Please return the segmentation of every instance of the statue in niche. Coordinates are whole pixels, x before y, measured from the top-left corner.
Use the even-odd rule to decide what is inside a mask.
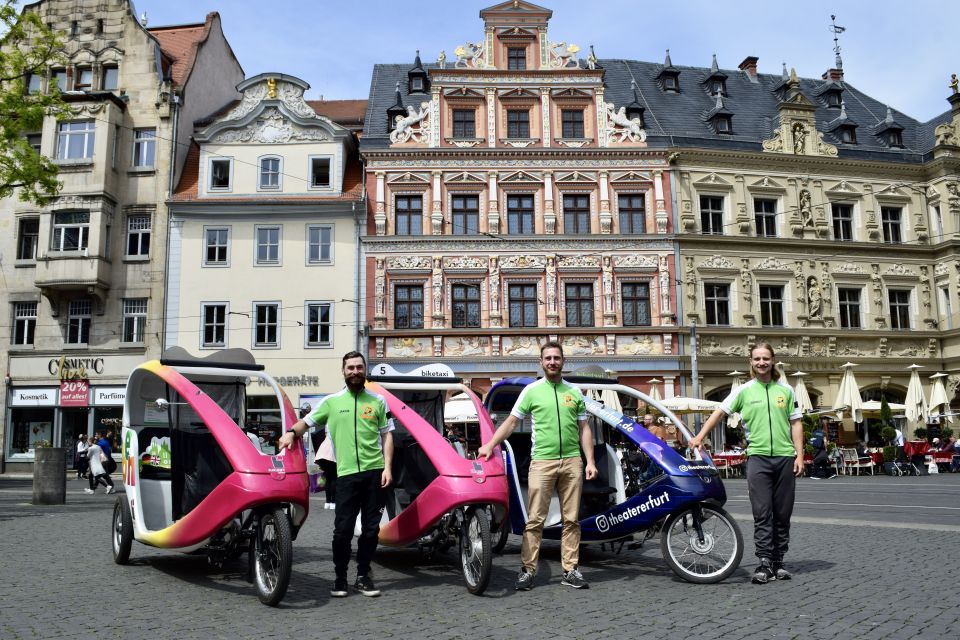
[[[433,263],[432,277],[433,299],[433,311],[434,315],[440,315],[442,311],[443,283],[443,276],[441,258],[434,258]]]
[[[556,292],[557,288],[556,269],[556,262],[555,257],[551,256],[547,258],[546,273],[546,284],[547,312],[550,314],[557,314],[557,305]]]
[[[614,310],[614,300],[613,279],[611,261],[610,257],[604,257],[602,270],[603,272],[602,278],[605,304],[605,312],[612,313]]]
[[[490,307],[491,313],[499,313],[500,307],[499,297],[500,293],[499,263],[497,257],[492,257],[490,261],[489,273],[490,291]]]
[[[799,212],[801,220],[803,226],[812,226],[813,222],[811,200],[811,196],[809,191],[805,189],[802,189],[799,195]]]
[[[807,133],[803,123],[798,122],[793,125],[792,131],[794,143],[794,152],[797,154],[803,154],[805,150]]]
[[[376,316],[385,316],[385,267],[383,258],[377,258],[376,263],[375,288],[375,300]]]
[[[807,292],[808,314],[809,318],[820,318],[822,314],[822,292],[816,277],[810,276],[807,280]]]

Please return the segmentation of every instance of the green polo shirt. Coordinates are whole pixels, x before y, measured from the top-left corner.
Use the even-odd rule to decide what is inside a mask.
[[[582,394],[580,390],[563,381],[555,384],[542,377],[522,390],[511,412],[512,415],[521,420],[532,415],[532,460],[552,460],[580,456],[580,434],[578,421],[587,419],[587,413]]]
[[[381,434],[394,430],[392,421],[388,416],[387,403],[382,396],[364,389],[355,395],[345,386],[341,391],[323,398],[318,405],[304,420],[307,425],[326,429],[334,448],[338,476],[344,476],[364,471],[383,469],[385,465],[384,460]]]
[[[783,382],[772,380],[768,383],[761,383],[755,379],[751,379],[726,398],[721,405],[721,409],[727,414],[740,413],[748,442],[747,455],[782,456],[797,456],[791,434],[791,421],[801,419],[802,413],[796,403],[792,388]]]

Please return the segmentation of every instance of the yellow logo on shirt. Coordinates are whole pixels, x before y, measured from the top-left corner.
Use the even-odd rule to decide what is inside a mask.
[[[368,420],[374,418],[374,410],[373,406],[368,404],[363,406],[360,417]]]
[[[567,407],[571,407],[575,405],[572,395],[568,394],[564,394],[563,399],[563,406]]]
[[[778,395],[776,398],[776,406],[779,408],[785,408],[786,404],[786,400],[784,395]]]

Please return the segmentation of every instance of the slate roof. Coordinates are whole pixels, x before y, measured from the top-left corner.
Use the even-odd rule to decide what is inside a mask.
[[[732,115],[733,135],[718,134],[706,118],[716,108],[716,98],[709,95],[703,83],[711,74],[711,68],[673,65],[679,72],[680,93],[664,92],[656,81],[663,67],[660,63],[629,60],[609,59],[598,61],[604,70],[605,100],[623,107],[635,100],[630,80],[635,80],[640,101],[646,108],[645,119],[648,147],[663,148],[683,146],[736,149],[760,152],[762,141],[772,138],[778,115],[779,87],[783,85],[783,74],[758,74],[755,83],[742,70],[725,70],[727,95],[723,97],[723,105]],[[872,134],[874,126],[885,119],[888,106],[860,91],[848,81],[843,81],[843,97],[848,118],[860,126],[856,145],[843,144],[832,133],[825,133],[824,140],[839,147],[839,157],[897,162],[920,163],[928,159],[933,146],[935,125],[951,120],[949,111],[927,122],[921,122],[899,111],[891,111],[894,118],[902,127],[903,149],[889,147],[883,137]],[[431,97],[427,94],[408,95],[407,72],[414,66],[409,62],[402,64],[378,64],[374,66],[361,145],[362,150],[384,149],[389,146],[386,111],[395,101],[395,88],[398,81],[404,105],[417,106]],[[827,132],[827,125],[839,117],[840,109],[828,108],[818,92],[827,81],[820,79],[800,78],[800,90],[816,107],[817,130]],[[437,70],[437,64],[427,64],[428,70]]]

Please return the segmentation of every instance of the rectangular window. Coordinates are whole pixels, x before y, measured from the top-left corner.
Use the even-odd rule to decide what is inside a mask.
[[[780,327],[784,326],[783,292],[783,286],[767,286],[761,285],[759,288],[759,293],[761,317],[761,325],[767,327]]]
[[[861,299],[861,290],[856,288],[837,288],[839,319],[841,328],[857,329],[861,328],[861,313],[860,309]]]
[[[703,234],[723,234],[723,197],[709,196],[700,196],[701,228]]]
[[[225,336],[227,308],[226,304],[219,303],[217,304],[204,304],[202,309],[203,327],[202,326],[203,334],[202,347],[223,347],[226,345]]]
[[[91,90],[93,86],[93,72],[92,68],[84,67],[86,68],[77,68],[75,73],[74,90],[77,91],[82,91],[86,92]]]
[[[508,288],[509,312],[509,327],[536,327],[538,323],[538,307],[537,288],[535,284],[511,284]]]
[[[831,205],[833,224],[834,240],[853,241],[853,209],[852,205],[834,203]]]
[[[901,227],[901,223],[902,209],[898,207],[881,207],[881,219],[884,241],[886,243],[898,244],[902,242]]]
[[[63,160],[92,159],[94,151],[95,135],[95,123],[91,121],[80,121],[78,122],[63,122],[58,125],[57,154],[56,159]]]
[[[891,329],[910,329],[910,290],[890,290],[888,293],[889,298],[890,316],[890,323]]]
[[[512,235],[522,234],[527,235],[535,234],[534,217],[534,197],[531,195],[513,195],[508,197],[507,202],[507,211],[508,233]]]
[[[155,166],[156,142],[156,133],[155,129],[147,129],[143,130],[135,130],[134,135],[133,166],[139,168],[146,168]]]
[[[565,289],[566,327],[594,327],[594,308],[593,285],[581,283],[567,283]]]
[[[277,226],[256,226],[256,264],[263,265],[275,265],[280,263],[280,240],[281,228]]]
[[[254,346],[259,347],[274,347],[278,346],[279,311],[279,304],[273,303],[255,304],[255,331]]]
[[[704,283],[704,299],[706,310],[706,324],[713,326],[727,326],[730,324],[729,305],[729,284]]]
[[[310,186],[315,189],[331,187],[331,159],[328,157],[314,157],[310,159]]]
[[[585,195],[563,195],[563,204],[564,234],[590,234],[590,219],[589,196]]]
[[[754,199],[756,235],[759,237],[777,237],[777,201],[774,199]]]
[[[308,226],[308,259],[308,264],[329,263],[332,261],[332,242],[333,226]]]
[[[332,343],[331,303],[308,303],[306,306],[306,318],[307,346],[330,346]]]
[[[451,291],[452,307],[452,328],[478,328],[482,325],[480,319],[481,315],[480,286],[476,284],[454,284]]]
[[[65,69],[54,69],[51,73],[49,88],[51,92],[55,86],[61,92],[65,92],[67,89],[67,83],[68,77]]]
[[[40,93],[42,85],[42,76],[37,74],[29,74],[26,81],[27,89],[28,94],[36,94]]]
[[[649,285],[645,283],[623,283],[621,287],[623,326],[651,326]]]
[[[35,331],[37,320],[37,313],[38,303],[34,302],[22,302],[14,304],[14,322],[13,345],[34,345]]]
[[[210,173],[209,188],[211,191],[216,190],[229,190],[231,186],[232,159],[226,158],[219,158],[210,160]]]
[[[397,235],[422,235],[422,218],[423,214],[422,201],[422,196],[396,196],[395,226]]]
[[[39,234],[39,219],[33,217],[25,218],[20,218],[18,226],[17,251],[16,260],[35,260],[36,258]]]
[[[584,112],[580,109],[565,109],[561,111],[562,138],[579,139],[584,138]]]
[[[529,111],[512,109],[507,111],[507,138],[526,139],[530,137],[529,118]]]
[[[119,72],[117,66],[104,66],[102,69],[102,82],[101,80],[102,90],[111,91],[118,89],[118,82]]]
[[[128,343],[144,343],[145,329],[147,315],[147,298],[123,299],[123,342]]]
[[[643,194],[620,194],[618,197],[618,205],[620,232],[622,234],[641,234],[646,233],[645,226],[645,200]]]
[[[950,287],[948,285],[940,288],[941,300],[941,315],[944,319],[945,322],[941,329],[953,329],[953,316],[952,303],[950,295]]]
[[[88,248],[90,214],[86,211],[61,211],[54,214],[51,250],[56,251],[80,251]]]
[[[476,235],[479,231],[479,196],[475,195],[453,195],[451,205],[451,222],[452,224],[451,235]]]
[[[943,220],[941,209],[939,205],[934,205],[932,209],[933,229],[935,234],[934,241],[941,241],[944,235]]]
[[[475,125],[475,110],[471,109],[455,109],[453,112],[453,138],[476,138]]]
[[[399,329],[423,329],[423,285],[396,285],[394,289],[394,328]]]
[[[89,344],[90,331],[92,316],[92,304],[89,299],[71,300],[68,309],[68,318],[67,335],[66,344]]]
[[[508,56],[508,70],[526,70],[526,47],[508,47],[507,52]]]
[[[280,159],[275,157],[260,159],[259,184],[260,190],[275,190],[280,188]]]
[[[229,238],[230,232],[229,228],[207,228],[205,231],[205,265],[227,265],[229,261]]]
[[[151,236],[151,216],[147,215],[130,215],[128,218],[127,241],[127,256],[145,256],[149,255],[150,242]]]
[[[27,134],[26,136],[28,143],[31,147],[38,155],[42,155],[42,134]]]

